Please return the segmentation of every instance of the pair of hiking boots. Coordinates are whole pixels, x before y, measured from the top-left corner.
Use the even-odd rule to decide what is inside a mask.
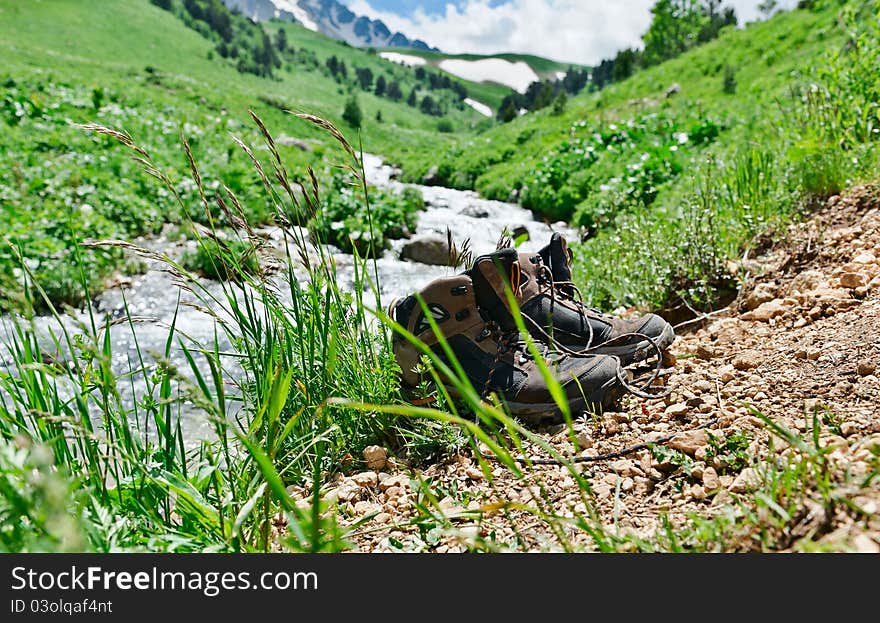
[[[631,321],[609,316],[584,306],[571,279],[571,254],[563,237],[555,232],[548,245],[535,254],[520,253],[510,247],[477,258],[470,269],[461,274],[434,280],[416,295],[392,303],[388,315],[437,354],[447,364],[451,363],[425,313],[426,309],[475,389],[485,397],[495,392],[513,415],[531,424],[559,421],[561,412],[536,361],[518,329],[513,315],[519,312],[551,375],[564,390],[572,415],[608,407],[628,391],[636,391],[626,367],[656,354],[658,359],[675,338],[672,326],[653,313]],[[423,354],[401,335],[395,334],[393,347],[404,385],[415,388],[422,380],[417,368]],[[509,304],[508,292],[514,295],[516,307]]]

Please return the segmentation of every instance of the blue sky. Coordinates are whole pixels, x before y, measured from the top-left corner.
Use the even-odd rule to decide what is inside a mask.
[[[463,9],[468,0],[370,0],[369,4],[378,11],[384,11],[407,17],[413,16],[419,9],[428,15],[442,15],[446,9],[446,5],[450,4],[455,6],[459,9]],[[493,7],[508,3],[512,0],[490,0],[489,4]],[[347,1],[343,0],[343,4]]]
[[[397,30],[412,38],[419,38],[447,52],[490,54],[504,52],[530,53],[562,61],[593,65],[627,47],[638,47],[650,21],[650,10],[656,0],[340,0],[357,13],[382,19],[392,31]],[[722,4],[733,6],[742,23],[759,18],[757,7],[762,0],[725,0]],[[792,8],[797,0],[778,0],[781,8]]]

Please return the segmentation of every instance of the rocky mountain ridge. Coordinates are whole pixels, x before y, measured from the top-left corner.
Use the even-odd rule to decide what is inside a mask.
[[[384,22],[356,14],[336,0],[223,0],[230,8],[239,10],[256,21],[264,21],[275,18],[297,22],[309,29],[346,42],[357,47],[392,48],[408,48],[432,51],[439,51],[418,39],[411,39],[401,32],[392,32]]]

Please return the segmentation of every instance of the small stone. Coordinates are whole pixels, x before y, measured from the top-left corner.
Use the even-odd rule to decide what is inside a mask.
[[[714,347],[708,344],[699,344],[696,349],[696,355],[700,358],[706,360],[712,359],[716,356],[716,352]]]
[[[737,354],[733,361],[733,367],[737,370],[745,371],[757,368],[761,365],[762,355],[760,352],[753,350],[747,350]]]
[[[853,263],[866,265],[869,264],[873,264],[877,263],[877,258],[872,252],[868,252],[861,253],[852,260]]]
[[[689,409],[688,405],[685,403],[678,403],[669,406],[665,409],[664,413],[672,417],[679,417],[688,413]]]
[[[647,495],[651,493],[654,489],[654,485],[653,481],[648,478],[644,477],[636,477],[633,479],[634,483],[635,492],[639,495]]]
[[[711,505],[713,507],[718,507],[723,506],[732,502],[732,498],[726,490],[722,489],[714,498]]]
[[[612,491],[611,487],[605,483],[601,483],[593,486],[593,491],[598,499],[606,499],[611,497]]]
[[[704,394],[713,392],[715,389],[714,385],[708,381],[704,380],[699,380],[693,384],[693,389],[699,391]]]
[[[682,432],[668,442],[669,447],[680,451],[691,456],[701,447],[705,446],[708,442],[708,435],[706,430],[702,429]]]
[[[373,513],[377,513],[381,508],[379,505],[372,502],[366,501],[360,501],[354,504],[354,511],[357,515],[362,516],[368,515]]]
[[[880,553],[880,545],[866,534],[862,533],[855,537],[852,542],[857,553],[862,553],[875,554]]]
[[[721,487],[721,482],[717,473],[713,467],[707,466],[703,472],[702,481],[705,490],[711,492],[719,490]]]
[[[385,448],[373,445],[365,448],[363,452],[363,456],[368,468],[375,471],[379,471],[385,467],[387,462],[387,452]]]
[[[877,368],[876,364],[873,361],[863,360],[858,363],[857,368],[857,372],[860,376],[864,377],[869,376],[875,372]]]
[[[751,294],[746,298],[746,306],[748,310],[755,310],[763,304],[771,301],[775,299],[777,295],[777,288],[774,284],[766,283],[761,283],[756,286]]]
[[[840,283],[842,287],[849,288],[857,288],[865,286],[869,281],[868,276],[863,273],[849,272],[840,276]]]
[[[854,422],[848,421],[841,424],[840,428],[841,434],[845,437],[849,437],[857,433],[858,429],[857,425]]]
[[[633,478],[627,477],[621,481],[621,491],[625,493],[631,492],[634,488],[634,482]]]
[[[756,490],[761,485],[761,478],[757,471],[753,468],[745,468],[737,476],[730,486],[730,491],[734,493],[744,493]]]
[[[360,487],[371,488],[378,486],[378,476],[376,472],[370,471],[368,472],[362,472],[351,477],[351,480]]]
[[[677,94],[681,92],[681,85],[677,83],[673,83],[671,86],[666,89],[665,94],[665,98],[670,98]]]
[[[392,518],[391,514],[387,512],[381,512],[374,517],[374,521],[381,524],[385,524],[390,522]]]
[[[437,503],[437,509],[446,515],[448,515],[459,510],[458,504],[456,502],[451,496],[446,496]]]
[[[578,444],[582,449],[591,448],[594,443],[592,436],[588,431],[581,431],[576,438]]]
[[[621,459],[611,464],[610,467],[614,472],[622,476],[629,477],[635,476],[643,474],[642,470],[635,466],[633,462],[625,459]]]
[[[703,486],[699,485],[693,485],[690,489],[690,493],[691,497],[697,500],[702,500],[706,499],[707,495],[706,491],[704,490]]]
[[[465,471],[466,476],[471,480],[478,481],[483,480],[485,476],[484,475],[481,469],[474,466],[468,467]]]
[[[387,501],[397,500],[403,493],[403,490],[399,487],[390,487],[385,490],[384,494]]]
[[[843,437],[835,435],[828,435],[820,439],[820,442],[824,448],[832,449],[843,448],[848,448],[848,443]]]
[[[352,502],[361,497],[364,490],[351,481],[346,481],[336,489],[328,494],[328,497],[337,499],[342,502]]]
[[[722,383],[727,384],[735,378],[734,370],[733,366],[726,365],[719,368],[719,378]]]
[[[777,317],[785,314],[786,308],[780,300],[776,299],[762,304],[752,311],[746,313],[740,317],[744,320],[753,320],[765,322]]]
[[[620,429],[619,423],[612,417],[606,414],[603,419],[603,425],[606,435],[614,435],[618,433]]]
[[[398,488],[403,489],[409,487],[409,483],[408,478],[402,475],[395,475],[381,480],[379,484],[380,490],[385,491],[391,488]]]

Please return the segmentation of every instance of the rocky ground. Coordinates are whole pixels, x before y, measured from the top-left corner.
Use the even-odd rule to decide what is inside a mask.
[[[831,200],[817,215],[791,228],[767,253],[731,268],[746,276],[741,296],[727,309],[680,335],[671,350],[679,360],[668,382],[673,392],[662,401],[625,398],[618,411],[578,419],[572,432],[562,425],[539,431],[538,437],[564,456],[583,458],[576,465],[529,465],[520,476],[496,461],[481,463],[466,453],[420,469],[409,469],[381,448],[367,449],[363,471],[328,483],[324,499],[337,503],[339,520],[353,530],[349,539],[359,551],[462,551],[476,547],[526,550],[684,548],[728,551],[822,549],[880,552],[880,377],[880,188],[863,187]],[[548,458],[536,442],[526,444],[525,453],[530,458]],[[590,459],[643,444],[642,448],[608,460]],[[758,413],[795,434],[774,433]],[[306,505],[307,491],[295,491]]]

